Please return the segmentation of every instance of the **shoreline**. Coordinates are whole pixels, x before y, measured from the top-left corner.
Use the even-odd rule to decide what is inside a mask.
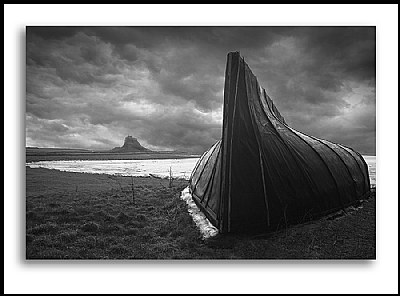
[[[115,153],[62,153],[25,153],[26,158],[24,162],[29,163],[43,161],[66,161],[89,160],[139,160],[162,159],[176,159],[193,158],[197,158],[201,155],[188,154],[172,153],[123,153],[121,154]]]

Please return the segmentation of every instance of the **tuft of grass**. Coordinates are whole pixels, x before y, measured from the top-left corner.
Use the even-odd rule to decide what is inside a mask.
[[[78,236],[78,232],[75,230],[67,230],[59,234],[59,241],[60,239],[61,243],[71,243],[76,241]]]
[[[132,236],[136,236],[139,232],[140,231],[136,228],[132,227],[129,228],[124,230],[124,235]]]
[[[47,223],[45,224],[41,224],[30,229],[28,232],[34,235],[51,234],[55,234],[59,230],[59,226],[57,224],[53,223]]]
[[[82,225],[81,230],[85,232],[90,232],[95,233],[99,232],[100,227],[99,224],[96,223],[91,221],[92,222],[88,222]]]
[[[131,219],[131,217],[130,217],[123,212],[121,212],[117,215],[116,220],[119,224],[120,223],[124,224],[130,221]]]
[[[171,237],[173,238],[177,238],[183,235],[183,231],[179,230],[180,229],[177,229],[173,230],[170,234]]]
[[[127,247],[122,244],[118,244],[116,245],[111,247],[110,249],[110,253],[113,257],[117,257],[117,258],[121,257],[125,257],[125,256],[129,255],[130,251]]]
[[[110,216],[106,213],[105,212],[104,210],[101,210],[97,211],[91,214],[92,219],[95,221],[101,222],[106,221],[107,221],[107,218],[108,220]]]
[[[146,225],[144,223],[135,221],[131,221],[126,225],[136,228],[144,228]]]
[[[114,235],[120,232],[122,228],[120,225],[114,224],[104,224],[101,230],[102,233],[107,234],[114,234]]]
[[[136,214],[135,220],[139,222],[143,222],[147,220],[146,216],[142,214],[138,214],[137,216]]]

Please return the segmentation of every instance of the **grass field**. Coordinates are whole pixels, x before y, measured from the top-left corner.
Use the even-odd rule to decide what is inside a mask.
[[[291,227],[266,235],[221,235],[204,241],[187,211],[186,203],[179,198],[181,191],[188,185],[186,180],[174,180],[170,188],[168,180],[142,177],[135,178],[79,173],[71,173],[45,169],[34,169],[26,168],[26,259],[33,259],[375,259],[376,255],[375,200],[375,195],[363,204],[362,208],[335,219],[322,219],[305,224]]]

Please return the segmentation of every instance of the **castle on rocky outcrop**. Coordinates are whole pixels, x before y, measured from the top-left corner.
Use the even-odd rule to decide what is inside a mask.
[[[111,150],[113,152],[139,152],[150,151],[150,150],[144,147],[138,142],[137,138],[131,137],[133,136],[127,135],[129,136],[125,137],[124,143],[122,147],[116,147]]]

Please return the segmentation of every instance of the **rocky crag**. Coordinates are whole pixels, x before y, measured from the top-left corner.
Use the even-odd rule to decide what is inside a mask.
[[[130,152],[149,152],[150,150],[144,147],[139,143],[137,139],[133,137],[128,135],[125,139],[122,147],[116,147],[111,150],[111,152],[117,152],[121,153]]]

